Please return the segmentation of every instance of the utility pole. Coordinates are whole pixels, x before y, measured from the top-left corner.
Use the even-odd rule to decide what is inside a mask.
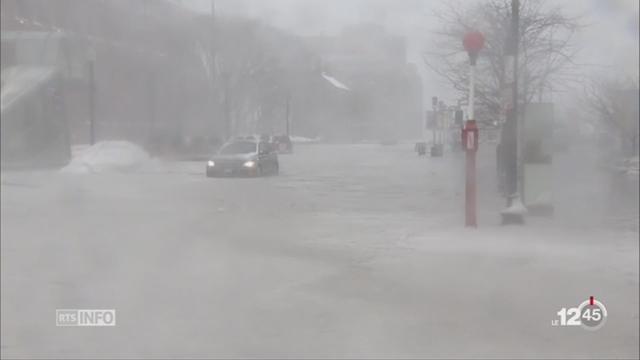
[[[287,93],[285,114],[286,128],[286,135],[289,136],[291,135],[291,126],[290,111],[290,107],[291,95]]]
[[[95,145],[95,122],[96,118],[95,109],[95,73],[94,68],[96,55],[94,49],[90,46],[88,53],[88,73],[89,79],[88,83],[89,89],[89,111],[90,131],[89,138],[90,145]]]
[[[432,100],[432,115],[431,119],[432,137],[432,145],[430,153],[432,157],[440,156],[439,149],[437,142],[438,118],[438,113],[437,109],[438,103],[438,97],[433,95]]]
[[[439,139],[438,144],[441,152],[443,153],[445,141],[445,136],[447,117],[447,112],[446,105],[444,101],[440,100],[438,106],[438,135]]]
[[[508,37],[508,45],[505,50],[505,74],[511,78],[506,83],[511,86],[511,98],[507,109],[507,117],[504,132],[504,139],[503,155],[505,159],[507,207],[501,212],[503,224],[522,224],[524,221],[524,214],[526,210],[522,204],[518,182],[519,178],[519,148],[518,139],[519,135],[518,124],[518,59],[519,27],[519,9],[520,5],[519,0],[511,0],[511,7],[512,16],[511,21],[511,26]]]
[[[155,61],[151,61],[149,69],[147,73],[146,85],[148,114],[147,142],[153,149],[157,144],[154,143],[154,136],[156,116],[156,74]],[[149,18],[149,7],[148,9],[149,0],[145,0],[142,2],[144,17],[144,22],[146,29],[149,33],[152,27]],[[149,56],[154,57],[150,52]]]
[[[436,107],[438,102],[438,98],[435,96],[433,97],[432,98],[432,115],[431,119],[432,133],[432,146],[436,146],[436,121],[437,123],[436,114]]]
[[[219,103],[219,93],[217,85],[216,46],[217,35],[216,22],[216,11],[215,0],[211,0],[210,5],[210,13],[209,44],[209,60],[208,64],[209,68],[210,94],[211,98],[210,100],[211,104],[210,108],[211,124],[211,128],[215,129],[216,111],[219,107],[215,105]],[[226,105],[226,92],[225,94],[225,107]],[[226,120],[226,108],[225,111],[225,122]]]
[[[149,116],[148,131],[149,141],[152,142],[154,141],[154,130],[156,118],[156,74],[155,69],[152,68],[148,73],[147,80],[147,92],[148,98]],[[157,144],[151,144],[154,146]]]
[[[223,107],[225,123],[225,133],[226,139],[224,140],[229,140],[232,136],[232,127],[230,103],[230,91],[229,86],[230,78],[230,74],[225,71],[222,75],[223,79],[224,95],[224,102]]]

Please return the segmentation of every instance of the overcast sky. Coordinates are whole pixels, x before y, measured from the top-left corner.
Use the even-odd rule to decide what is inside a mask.
[[[446,86],[423,66],[420,53],[429,43],[430,30],[438,26],[431,16],[432,10],[446,0],[216,0],[217,12],[256,18],[281,28],[301,34],[334,34],[346,25],[364,22],[374,22],[384,24],[391,32],[406,36],[408,40],[408,61],[419,63],[425,87],[425,98],[429,98],[433,95],[439,95],[446,98],[448,94],[440,94]],[[550,4],[562,4],[570,15],[582,15],[585,23],[591,24],[578,38],[578,45],[583,49],[578,62],[611,67],[612,71],[621,71],[634,76],[638,75],[638,0],[549,0]],[[203,11],[209,11],[211,0],[183,0],[192,6]]]

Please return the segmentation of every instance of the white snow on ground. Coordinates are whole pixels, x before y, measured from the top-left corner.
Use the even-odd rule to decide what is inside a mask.
[[[139,146],[127,141],[102,141],[88,147],[75,147],[73,153],[73,157],[69,164],[60,170],[61,172],[68,173],[78,173],[82,174],[91,173],[114,172],[125,172],[138,170],[144,166],[150,159],[148,153]]]
[[[351,89],[347,86],[338,80],[330,76],[323,72],[321,75],[323,75],[321,76],[335,87],[343,90],[350,91]]]

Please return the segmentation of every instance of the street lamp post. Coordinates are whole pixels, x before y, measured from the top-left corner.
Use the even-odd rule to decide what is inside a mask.
[[[291,120],[290,115],[291,97],[290,93],[287,93],[286,101],[285,106],[285,118],[286,134],[287,136],[291,136]]]
[[[518,137],[520,131],[518,121],[519,114],[518,105],[518,61],[519,27],[519,16],[520,0],[511,0],[511,25],[507,45],[505,49],[505,73],[508,92],[506,104],[506,121],[504,125],[501,147],[501,162],[505,170],[505,187],[507,198],[507,207],[501,211],[502,225],[515,224],[524,224],[524,217],[527,211],[521,200],[522,184],[520,177],[521,172],[520,155],[521,150]]]
[[[476,202],[476,155],[478,148],[478,129],[475,118],[474,109],[475,87],[475,74],[476,62],[479,52],[484,45],[484,37],[480,32],[475,31],[465,34],[463,40],[463,45],[469,56],[470,61],[469,76],[469,99],[468,118],[462,131],[462,142],[463,146],[466,151],[466,174],[465,197],[465,226],[470,227],[477,227]]]
[[[439,157],[443,156],[443,152],[442,143],[438,141],[441,140],[441,131],[440,127],[441,118],[440,120],[441,112],[438,107],[442,102],[438,100],[437,95],[432,98],[432,112],[431,123],[433,139],[433,144],[431,148],[431,157]]]
[[[438,144],[440,156],[443,156],[444,147],[445,143],[445,133],[447,126],[447,106],[441,99],[438,103],[438,115],[437,119],[439,138]]]
[[[432,155],[434,154],[437,143],[436,135],[437,127],[437,110],[438,98],[439,97],[436,96],[432,97],[432,116],[431,120],[432,132],[432,152],[431,150]]]

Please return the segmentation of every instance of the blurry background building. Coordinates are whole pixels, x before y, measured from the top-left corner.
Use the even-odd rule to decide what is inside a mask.
[[[322,69],[340,79],[351,88],[351,92],[333,100],[337,113],[333,119],[329,119],[325,127],[328,136],[346,136],[352,140],[373,139],[384,140],[388,138],[410,138],[421,132],[420,128],[422,121],[422,88],[416,65],[407,63],[405,38],[387,33],[382,26],[371,24],[362,24],[347,27],[337,36],[311,36],[307,38],[308,43],[321,58]]]
[[[214,146],[230,136],[249,133],[285,133],[288,127],[295,134],[312,137],[320,136],[329,141],[388,140],[413,136],[421,130],[421,85],[415,65],[407,63],[405,39],[387,33],[383,27],[365,24],[346,28],[341,34],[333,36],[300,37],[254,20],[196,12],[176,1],[156,0],[121,0],[99,1],[65,0],[2,0],[1,4],[3,96],[12,88],[17,69],[44,68],[50,76],[38,84],[55,84],[55,101],[59,103],[59,119],[53,127],[63,127],[67,144],[85,144],[91,141],[91,124],[93,120],[95,140],[120,139],[136,142],[159,154],[176,151],[197,143],[204,147]],[[6,125],[3,104],[3,140],[19,127]],[[26,122],[24,114],[16,111],[11,116],[11,122]],[[40,91],[24,91],[24,96],[36,99]],[[343,84],[348,90],[336,86],[327,80],[327,76]],[[42,115],[38,122],[53,121]],[[31,141],[44,144],[46,140],[35,138]]]

